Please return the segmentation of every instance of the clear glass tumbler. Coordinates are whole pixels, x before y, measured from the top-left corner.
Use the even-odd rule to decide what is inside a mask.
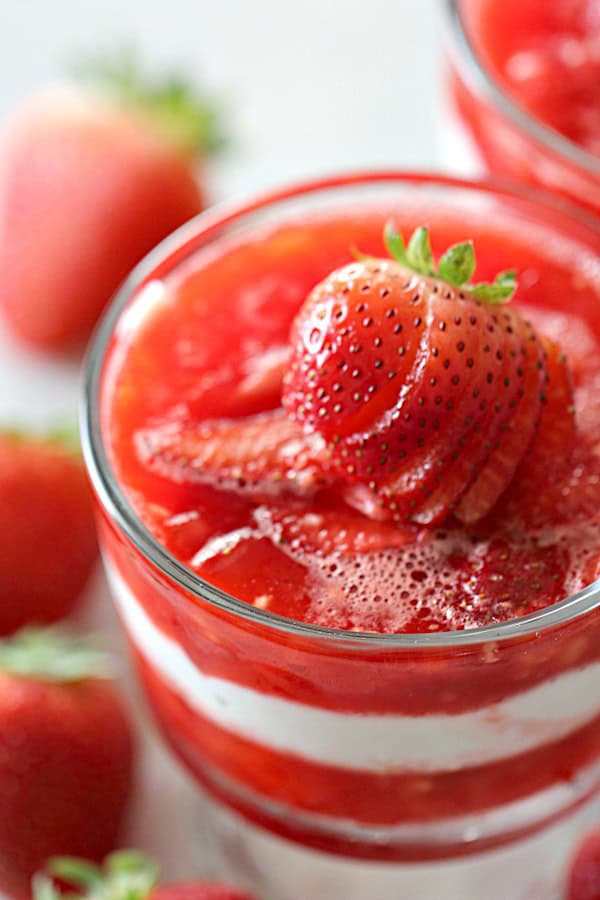
[[[204,825],[191,839],[210,842],[223,874],[243,880],[266,900],[296,900],[300,897],[391,900],[401,896],[411,900],[524,900],[560,898],[572,846],[596,812],[595,797],[600,785],[600,591],[598,583],[539,612],[492,627],[446,633],[387,635],[347,632],[295,622],[249,605],[203,581],[162,547],[136,515],[114,472],[107,443],[114,370],[158,284],[183,264],[200,266],[231,234],[242,238],[258,227],[333,210],[351,213],[364,207],[445,210],[477,229],[493,219],[496,228],[518,230],[524,241],[568,242],[573,265],[589,273],[600,298],[600,229],[597,222],[535,192],[424,175],[383,173],[337,178],[280,191],[243,206],[210,211],[177,232],[146,259],[124,285],[100,327],[89,356],[83,422],[84,452],[97,499],[101,543],[114,598],[154,715],[169,745],[196,778]]]

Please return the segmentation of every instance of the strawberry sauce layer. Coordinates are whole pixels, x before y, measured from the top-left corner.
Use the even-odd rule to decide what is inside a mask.
[[[596,579],[600,556],[600,405],[596,399],[600,365],[600,327],[597,261],[565,236],[559,243],[552,231],[495,227],[481,214],[454,216],[425,207],[413,213],[395,209],[289,224],[200,252],[164,283],[150,282],[122,321],[110,375],[110,404],[103,409],[110,428],[112,458],[120,480],[139,516],[163,545],[203,579],[257,608],[306,622],[349,630],[391,633],[459,630],[497,623],[543,608],[574,593]],[[290,324],[309,291],[332,270],[351,261],[351,247],[376,256],[385,256],[380,229],[391,212],[405,232],[429,220],[435,253],[460,240],[475,236],[478,279],[492,279],[500,268],[517,268],[519,286],[512,304],[525,311],[538,333],[558,343],[567,357],[575,386],[577,443],[569,465],[552,457],[552,445],[505,493],[488,518],[467,528],[450,518],[438,527],[370,519],[354,496],[320,473],[318,435],[304,443],[280,408]],[[204,477],[193,464],[200,458],[219,468],[219,478]],[[239,455],[254,452],[250,480],[240,476]]]

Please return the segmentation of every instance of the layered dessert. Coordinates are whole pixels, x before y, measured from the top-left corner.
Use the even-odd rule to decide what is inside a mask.
[[[600,207],[600,8],[596,0],[541,4],[535,0],[496,2],[492,0],[457,0],[452,5],[452,43],[449,82],[455,105],[485,164],[492,170],[538,182],[570,196],[597,211]]]
[[[98,423],[131,532],[104,504],[103,541],[111,585],[156,715],[175,751],[212,794],[256,824],[290,840],[347,858],[407,864],[465,856],[513,843],[578,813],[600,784],[600,621],[594,584],[600,562],[600,343],[598,234],[560,212],[462,185],[403,185],[391,178],[385,198],[339,202],[334,188],[313,210],[277,209],[272,221],[222,222],[149,270],[116,320],[102,361]]]

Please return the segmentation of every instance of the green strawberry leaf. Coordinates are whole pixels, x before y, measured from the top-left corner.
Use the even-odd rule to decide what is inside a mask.
[[[439,260],[438,271],[438,276],[443,280],[455,286],[460,286],[469,281],[475,269],[475,255],[472,241],[468,241],[450,246]]]
[[[173,75],[163,79],[149,79],[142,71],[136,55],[131,50],[121,52],[108,57],[81,61],[73,69],[75,75],[112,96],[121,104],[139,112],[152,122],[163,135],[185,151],[193,154],[208,155],[216,154],[226,146],[227,142],[222,125],[222,118],[214,99],[198,89],[190,86],[183,77]]]
[[[155,861],[137,850],[122,850],[113,853],[106,857],[101,867],[76,857],[55,857],[48,861],[45,872],[35,875],[32,883],[34,900],[78,900],[78,898],[93,898],[93,900],[145,900],[151,893],[159,880],[159,869]],[[52,878],[58,878],[75,888],[75,890],[61,895],[54,886]]]
[[[106,858],[104,864],[106,872],[110,875],[119,876],[126,875],[147,880],[152,882],[151,887],[158,880],[159,872],[157,864],[143,853],[136,850],[122,850],[111,854]]]
[[[77,423],[71,422],[65,422],[54,425],[47,433],[48,438],[61,446],[66,450],[77,456],[81,455],[81,447],[79,429]]]
[[[515,270],[508,270],[498,274],[493,283],[488,283],[484,282],[472,285],[469,292],[478,299],[491,303],[502,303],[509,299],[513,294],[516,289],[516,274]]]
[[[89,678],[105,678],[110,676],[109,656],[72,635],[58,625],[45,628],[26,627],[10,637],[0,640],[0,671],[21,677],[56,683],[71,683],[85,680]]]
[[[355,260],[361,262],[366,262],[372,260],[373,258],[371,255],[363,253],[358,248],[356,245],[351,245],[350,251]]]
[[[492,282],[469,283],[476,265],[473,241],[467,241],[453,245],[441,256],[437,267],[432,253],[428,228],[422,225],[414,231],[406,248],[402,236],[393,220],[389,218],[384,227],[384,243],[392,258],[420,275],[436,278],[465,292],[475,298],[492,304],[503,303],[509,300],[515,292],[517,285],[515,270],[507,270],[499,273]]]
[[[420,274],[427,276],[434,276],[436,273],[434,261],[430,243],[429,232],[426,227],[422,226],[415,230],[409,242],[406,256],[410,267]]]
[[[48,865],[48,870],[50,874],[76,886],[83,888],[91,888],[103,884],[103,874],[101,868],[94,864],[82,859],[74,857],[61,857],[52,859]]]
[[[10,424],[0,426],[0,435],[9,438],[15,442],[43,444],[52,443],[70,455],[79,458],[81,454],[79,431],[76,424],[68,421],[53,424],[44,430],[37,429]]]
[[[393,259],[404,264],[408,265],[407,253],[403,238],[394,221],[390,219],[386,223],[384,227],[384,241],[386,248]]]

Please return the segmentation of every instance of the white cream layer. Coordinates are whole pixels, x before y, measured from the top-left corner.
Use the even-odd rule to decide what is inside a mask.
[[[200,714],[228,731],[277,751],[297,755],[312,762],[363,771],[408,770],[425,772],[450,771],[501,760],[557,740],[589,722],[600,713],[600,662],[569,672],[488,707],[454,715],[436,714],[417,716],[397,714],[361,714],[334,711],[270,695],[225,679],[204,674],[181,647],[153,623],[113,565],[106,564],[110,585],[130,638],[148,662],[175,693]]]
[[[599,807],[588,804],[579,808],[553,826],[523,840],[510,843],[498,848],[461,857],[416,863],[363,860],[316,850],[263,829],[211,798],[197,797],[189,790],[185,798],[190,807],[197,804],[194,816],[196,827],[191,854],[205,866],[208,858],[222,879],[234,881],[242,876],[242,884],[260,897],[288,900],[317,896],[320,900],[398,900],[472,900],[565,900],[564,887],[569,866],[582,835],[598,820]]]

